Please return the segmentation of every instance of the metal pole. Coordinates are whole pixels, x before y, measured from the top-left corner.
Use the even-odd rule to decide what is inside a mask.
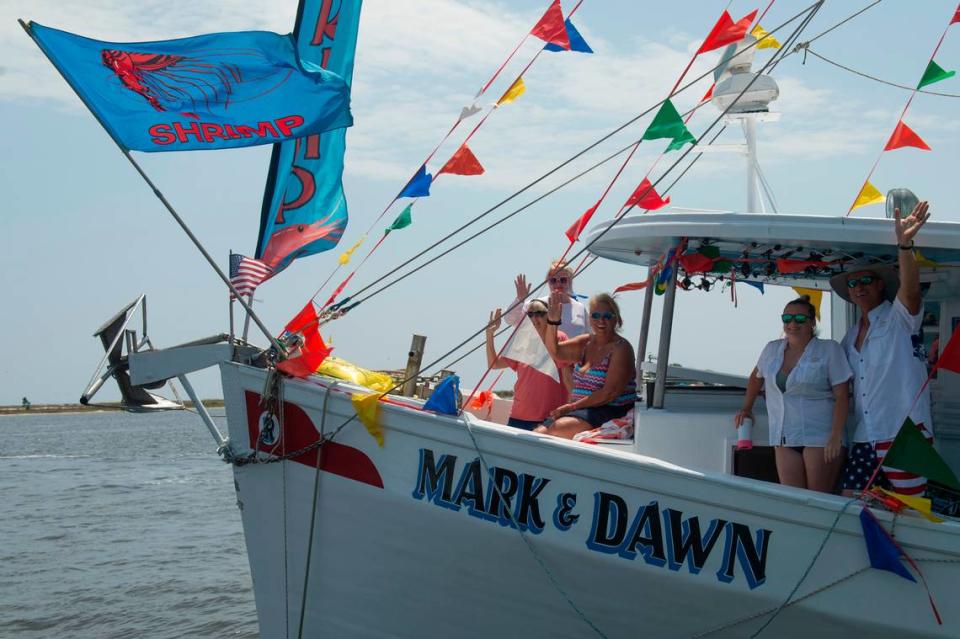
[[[130,153],[113,134],[93,109],[89,107],[81,94],[66,75],[62,71],[35,37],[27,24],[22,20],[18,20],[22,27],[74,91],[79,99],[87,106],[91,113],[109,135],[126,158],[140,175],[202,255],[229,289],[237,298],[272,345],[281,353],[286,354],[285,350],[250,307],[240,296],[232,284],[197,238],[162,193],[133,158]]]
[[[417,379],[419,375],[424,351],[425,347],[426,337],[414,334],[412,340],[410,350],[408,353],[408,360],[404,375],[405,382],[402,389],[402,395],[409,397],[415,396],[417,388]]]
[[[747,213],[755,213],[759,211],[759,205],[758,201],[759,189],[757,174],[756,139],[756,120],[752,117],[746,116],[742,120],[747,149],[746,159],[747,163]]]
[[[193,403],[195,409],[220,447],[224,446],[227,442],[226,438],[223,436],[217,428],[212,418],[200,399],[198,397],[185,375],[177,376]]]
[[[247,342],[248,336],[251,317],[251,313],[247,313],[245,320],[242,338],[244,342]],[[249,308],[252,308],[254,298],[254,294],[252,291],[249,296]]]
[[[648,276],[645,290],[640,333],[636,355],[636,373],[637,389],[643,389],[643,380],[642,365],[646,357],[646,352],[649,334],[652,306],[654,295],[654,278],[652,272],[652,268]]]
[[[652,408],[663,408],[666,386],[673,318],[676,289],[675,277],[671,276],[668,282],[664,296],[660,333],[660,337],[653,402]]]

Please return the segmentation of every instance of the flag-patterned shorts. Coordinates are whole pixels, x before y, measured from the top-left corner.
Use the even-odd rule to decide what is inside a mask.
[[[842,472],[842,489],[847,490],[863,490],[876,469],[877,464],[882,462],[894,440],[889,440],[873,443],[854,443],[849,451],[847,461]],[[877,475],[874,485],[893,490],[898,493],[908,495],[922,495],[926,489],[927,481],[925,477],[882,465],[882,470]],[[931,443],[932,439],[923,424],[916,425]]]

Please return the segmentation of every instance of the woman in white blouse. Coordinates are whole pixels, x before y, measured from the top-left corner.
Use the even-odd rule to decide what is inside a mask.
[[[815,334],[816,312],[808,297],[804,296],[787,304],[782,315],[784,338],[767,343],[749,380],[743,406],[733,419],[737,427],[746,417],[753,418],[753,405],[765,381],[765,396],[769,423],[770,445],[775,447],[778,474],[781,484],[832,493],[843,462],[844,430],[849,401],[848,382],[853,377],[843,349],[836,341],[817,338]]]

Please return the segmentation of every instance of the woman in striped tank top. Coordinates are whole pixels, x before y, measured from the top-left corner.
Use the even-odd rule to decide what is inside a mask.
[[[636,399],[636,373],[634,351],[630,343],[617,333],[622,321],[618,305],[610,294],[602,293],[591,298],[589,305],[589,319],[593,334],[583,334],[561,342],[557,337],[557,327],[560,323],[560,296],[551,294],[547,319],[548,327],[544,340],[552,356],[557,360],[577,362],[573,370],[573,388],[569,403],[560,406],[550,414],[554,421],[538,427],[535,431],[569,439],[580,432],[595,428],[612,419],[623,417],[632,407]]]

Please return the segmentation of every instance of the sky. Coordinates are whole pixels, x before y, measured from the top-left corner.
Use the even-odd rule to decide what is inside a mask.
[[[103,352],[91,333],[124,304],[147,293],[150,339],[158,347],[227,331],[229,310],[225,288],[103,131],[15,21],[18,17],[99,39],[121,41],[165,39],[216,31],[263,29],[283,33],[292,30],[296,0],[91,1],[1,0],[0,10],[0,118],[8,123],[0,140],[0,192],[4,197],[0,222],[0,346],[0,404],[76,402]],[[629,0],[585,0],[573,20],[596,54],[543,54],[524,76],[527,91],[517,102],[499,109],[469,143],[487,171],[480,177],[445,176],[415,208],[413,226],[394,233],[353,278],[358,288],[393,272],[402,262],[664,97],[728,2],[641,3]],[[344,180],[351,220],[343,240],[344,249],[359,238],[547,6],[548,0],[365,0],[361,19]],[[368,368],[402,368],[413,333],[428,336],[424,361],[432,361],[484,325],[490,309],[510,303],[517,272],[540,282],[550,261],[566,249],[565,229],[596,200],[617,169],[611,162],[324,327],[335,354]],[[781,96],[771,106],[782,118],[759,126],[759,158],[782,212],[843,215],[894,127],[910,93],[847,73],[811,56],[795,54],[774,69]],[[136,154],[139,162],[225,270],[228,252],[253,253],[270,150],[268,146],[217,152]],[[739,289],[736,309],[724,290],[678,293],[671,362],[746,376],[765,342],[780,335],[779,312],[793,292],[768,286],[766,294]],[[957,0],[886,0],[812,44],[810,49],[839,63],[898,84],[916,85]],[[905,120],[934,150],[903,149],[884,154],[872,181],[881,191],[906,186],[930,201],[937,220],[960,222],[954,183],[960,159],[960,127],[956,98],[918,95]],[[741,156],[707,153],[670,193],[676,207],[742,211],[745,205],[745,172]],[[341,249],[300,260],[256,292],[256,307],[267,326],[278,332],[332,272]],[[649,115],[498,212],[507,213],[642,135]],[[609,220],[651,166],[661,146],[644,143],[593,219]],[[599,260],[575,282],[578,293],[593,294],[646,278],[643,269]],[[869,2],[828,0],[800,39],[808,41]],[[498,97],[539,48],[532,39],[524,45],[487,95]],[[637,340],[643,293],[620,294],[627,339]],[[953,26],[935,59],[946,69],[960,69],[960,25]],[[806,7],[805,2],[777,0],[762,23],[769,31]],[[454,366],[466,387],[474,385],[486,368],[481,351]],[[220,397],[219,375],[213,369],[190,377],[202,397]],[[693,106],[709,85],[705,79],[674,98],[681,112]],[[720,114],[709,104],[689,124],[696,137]],[[717,51],[698,57],[687,79],[711,69],[720,55]],[[733,0],[729,9],[736,19],[763,4]],[[455,135],[438,153],[435,170],[463,140]],[[960,95],[960,77],[937,84],[931,89]],[[742,135],[731,127],[718,142],[742,143]],[[856,215],[881,217],[882,205],[857,210]],[[107,387],[98,398],[115,400],[118,393]],[[657,299],[653,311],[655,336],[661,306]],[[772,54],[761,50],[755,68]]]

